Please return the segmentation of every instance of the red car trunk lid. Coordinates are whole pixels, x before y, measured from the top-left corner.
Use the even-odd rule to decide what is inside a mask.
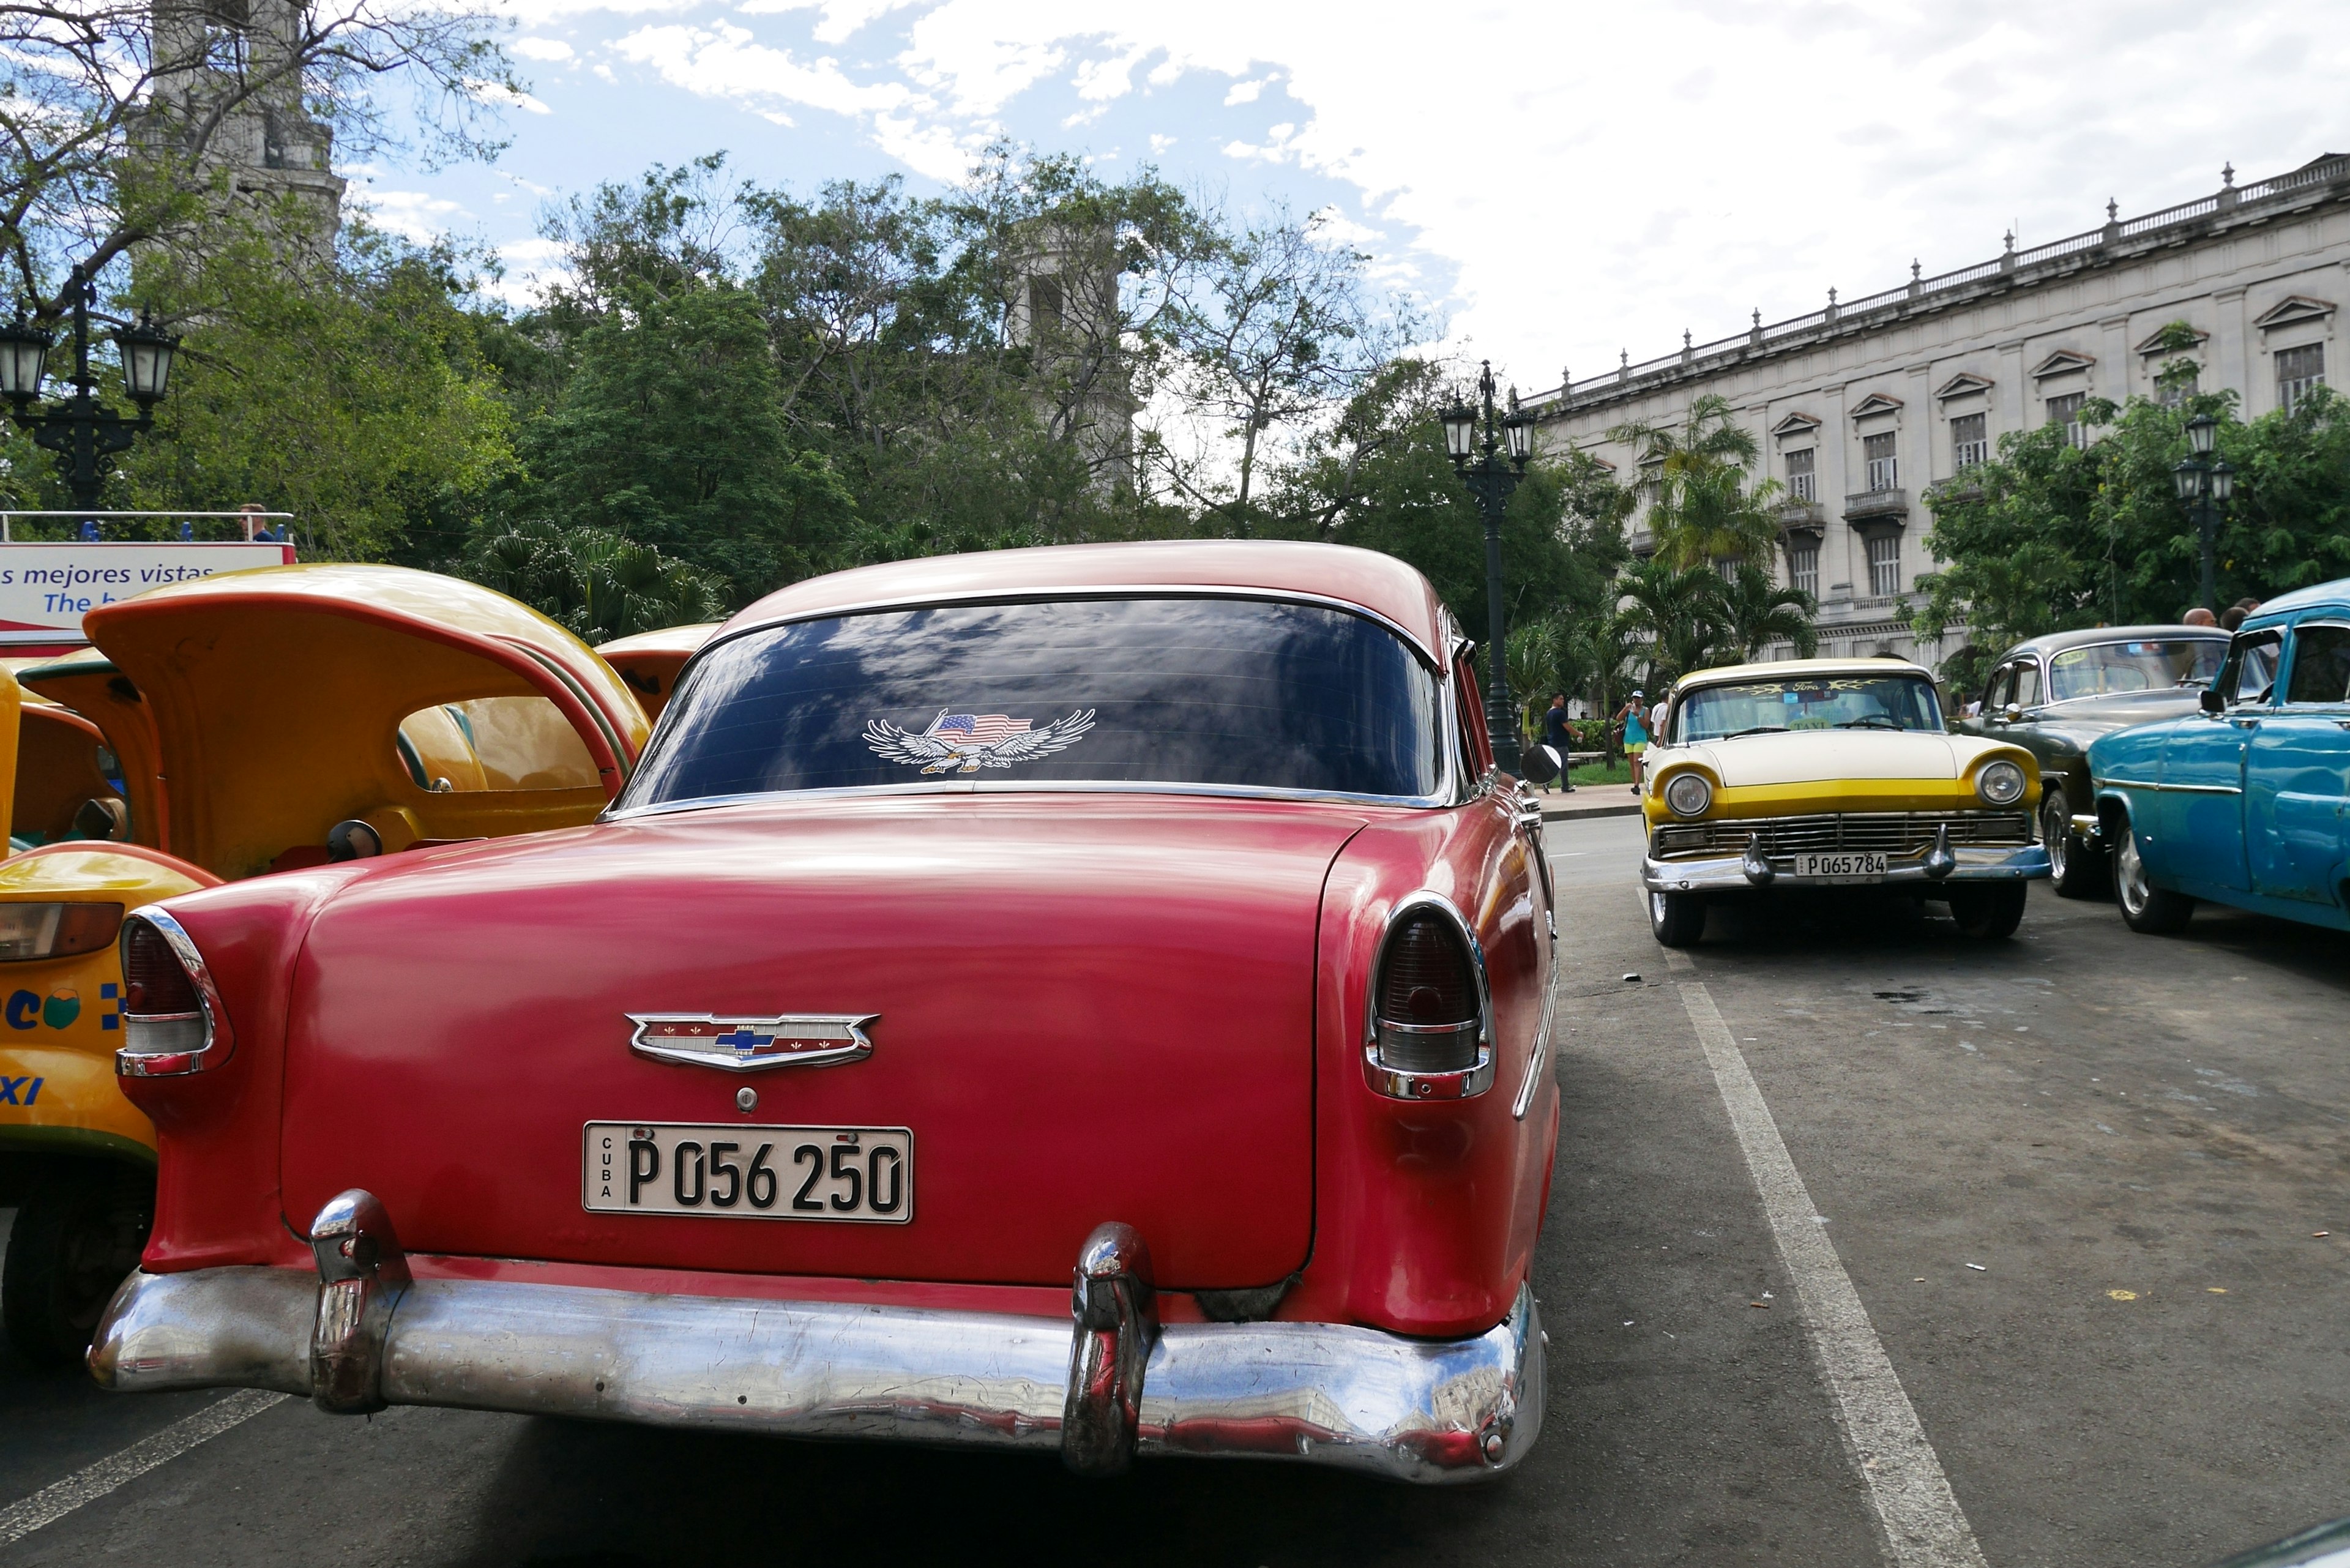
[[[610,824],[535,843],[426,853],[359,881],[320,913],[300,961],[290,1023],[283,1157],[286,1218],[298,1230],[335,1191],[363,1186],[385,1200],[404,1245],[415,1251],[614,1264],[952,1282],[1066,1283],[1080,1240],[1105,1219],[1140,1227],[1170,1288],[1229,1288],[1273,1282],[1303,1264],[1311,1238],[1316,917],[1327,867],[1362,819],[1339,808],[1144,796],[963,796],[739,806]],[[583,1127],[591,1120],[761,1127],[909,1127],[912,1220],[900,1225],[588,1211],[581,1194]],[[741,1073],[633,1054],[629,1013],[872,1014],[870,1056],[845,1065]]]

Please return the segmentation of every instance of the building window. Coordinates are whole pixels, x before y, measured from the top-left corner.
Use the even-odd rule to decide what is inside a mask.
[[[2191,362],[2173,359],[2157,378],[2158,402],[2166,407],[2177,407],[2199,392],[2199,369]]]
[[[1791,544],[1788,550],[1790,587],[1817,598],[1819,546],[1816,542]]]
[[[1866,488],[1872,493],[1895,489],[1898,485],[1898,464],[1896,453],[1896,432],[1865,435],[1863,442]]]
[[[1987,415],[1982,412],[1954,417],[1950,422],[1954,471],[1962,472],[1988,462]]]
[[[1803,503],[1814,503],[1817,499],[1815,461],[1815,449],[1807,448],[1785,453],[1786,485],[1790,499]]]
[[[2324,384],[2324,345],[2314,344],[2278,351],[2275,356],[2280,407],[2289,411],[2317,387]]]
[[[1030,280],[1030,303],[1032,326],[1040,330],[1059,327],[1063,315],[1064,296],[1062,286],[1057,278],[1047,275],[1038,275]]]
[[[1898,594],[1900,590],[1899,535],[1884,534],[1866,539],[1866,557],[1872,595],[1882,597]]]
[[[2077,392],[2050,398],[2045,402],[2048,424],[2064,427],[2065,442],[2078,449],[2086,446],[2085,430],[2081,418],[2086,393]]]

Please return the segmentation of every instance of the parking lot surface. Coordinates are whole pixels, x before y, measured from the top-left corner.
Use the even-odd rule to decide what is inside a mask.
[[[1561,900],[1562,1147],[1535,1281],[1550,1340],[1546,1431],[1522,1469],[1494,1485],[1426,1492],[1282,1466],[1159,1461],[1114,1483],[1076,1481],[1050,1459],[783,1442],[413,1408],[353,1420],[249,1396],[105,1397],[76,1375],[33,1373],[0,1352],[0,1563],[590,1564],[1029,1559],[1108,1551],[1127,1563],[1407,1563],[2201,1564],[2350,1508],[2350,938],[2205,909],[2181,939],[2134,937],[2108,904],[2064,902],[2040,886],[2014,941],[1969,943],[1946,921],[1862,908],[1716,919],[1691,955],[1656,947],[1636,894],[1639,823],[1613,817],[1549,826]]]

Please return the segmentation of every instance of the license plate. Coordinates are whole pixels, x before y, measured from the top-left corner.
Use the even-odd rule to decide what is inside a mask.
[[[837,1222],[905,1223],[912,1218],[911,1132],[904,1128],[590,1122],[584,1129],[582,1201],[588,1211]]]
[[[1834,883],[1864,883],[1882,880],[1887,874],[1888,859],[1886,854],[1855,853],[1804,853],[1794,856],[1794,874],[1796,879]]]

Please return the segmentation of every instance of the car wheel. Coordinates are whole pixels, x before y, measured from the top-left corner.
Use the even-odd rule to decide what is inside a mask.
[[[2070,803],[2061,789],[2052,789],[2044,798],[2041,817],[2042,838],[2051,863],[2051,880],[2058,896],[2070,898],[2092,898],[2103,892],[2104,859],[2072,833]]]
[[[2003,940],[2012,935],[2020,923],[2027,902],[2028,884],[2015,883],[1955,888],[1950,893],[1950,909],[1962,934],[1970,938],[1988,940]]]
[[[2134,828],[2125,822],[2115,847],[2115,878],[2116,897],[2124,919],[2132,930],[2144,934],[2174,934],[2183,929],[2190,920],[2195,902],[2194,898],[2152,886],[2137,847]]]
[[[151,1174],[125,1166],[78,1164],[59,1169],[26,1195],[9,1234],[4,1278],[0,1278],[0,1311],[10,1343],[27,1359],[41,1365],[71,1366],[82,1361],[105,1307],[124,1278],[137,1267],[151,1225],[155,1186]]]
[[[1679,949],[1695,946],[1703,935],[1708,909],[1703,901],[1693,896],[1652,891],[1648,896],[1652,929],[1656,940],[1664,947]]]

